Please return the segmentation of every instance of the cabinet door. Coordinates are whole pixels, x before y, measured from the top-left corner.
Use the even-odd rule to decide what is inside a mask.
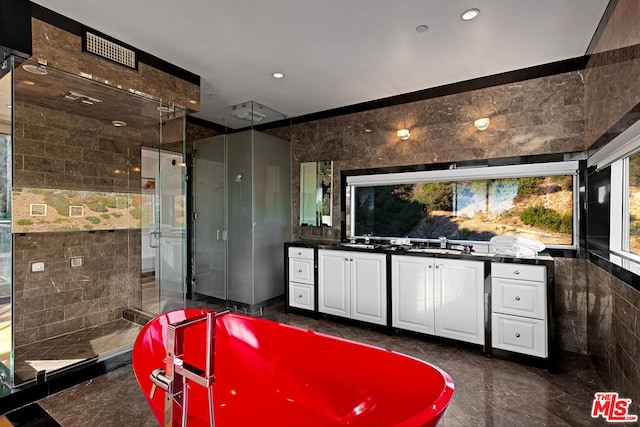
[[[392,326],[408,330],[430,334],[434,334],[434,330],[433,271],[433,259],[411,256],[392,256]]]
[[[346,317],[350,317],[350,285],[349,252],[344,251],[324,250],[318,250],[318,306],[319,312]]]
[[[435,276],[435,333],[440,336],[478,344],[484,344],[484,266],[483,262],[439,258],[434,260]]]
[[[351,318],[376,324],[387,325],[387,296],[386,288],[387,284],[386,269],[386,255],[382,254],[374,254],[355,252],[351,252],[349,257],[351,266]]]

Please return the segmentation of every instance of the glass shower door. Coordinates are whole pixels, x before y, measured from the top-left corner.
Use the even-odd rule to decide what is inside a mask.
[[[194,211],[196,215],[194,221],[194,279],[193,288],[194,296],[202,295],[227,300],[227,248],[225,178],[225,134],[215,137],[195,142],[194,146],[196,153],[194,164],[194,178],[195,182]]]
[[[157,314],[185,307],[185,283],[186,271],[185,267],[186,215],[185,175],[186,171],[183,153],[161,149],[159,144],[158,148],[141,148],[142,164],[142,184],[144,199],[149,215],[142,225],[141,245],[142,267],[142,309],[153,314]]]
[[[12,168],[11,144],[12,140],[12,118],[13,90],[12,86],[13,72],[13,57],[4,60],[12,66],[3,68],[7,71],[0,72],[0,396],[7,394],[10,390],[9,386],[13,385],[12,354],[13,350],[12,323],[12,251],[11,206]]]
[[[158,218],[157,239],[159,246],[156,250],[156,271],[159,288],[160,311],[165,312],[176,309],[184,308],[186,288],[185,253],[186,225],[185,166],[183,155],[176,153],[159,150],[159,184],[157,192],[157,206]]]

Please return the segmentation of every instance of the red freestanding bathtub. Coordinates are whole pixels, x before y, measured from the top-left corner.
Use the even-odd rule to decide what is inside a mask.
[[[312,427],[347,426],[386,427],[435,426],[443,414],[453,395],[454,387],[451,377],[442,370],[423,361],[394,352],[262,319],[229,313],[215,317],[212,311],[193,309],[170,312],[156,317],[143,328],[136,340],[133,351],[133,365],[136,378],[161,426],[203,426],[214,425],[208,411],[211,404],[216,427],[249,426]],[[176,336],[174,331],[177,324],[185,327]],[[215,340],[208,344],[207,334],[215,335]],[[191,320],[205,318],[209,320],[190,324]],[[207,346],[211,349],[207,359]]]

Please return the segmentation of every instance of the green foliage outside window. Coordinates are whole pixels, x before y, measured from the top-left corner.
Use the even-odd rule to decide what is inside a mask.
[[[541,205],[527,207],[520,214],[520,218],[524,224],[545,228],[549,230],[565,233],[570,233],[572,230],[572,215],[566,214],[561,214],[552,209],[548,209]]]

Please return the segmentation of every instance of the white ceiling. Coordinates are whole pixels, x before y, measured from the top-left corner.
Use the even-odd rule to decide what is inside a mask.
[[[224,124],[230,106],[246,101],[253,100],[293,117],[470,79],[584,55],[609,0],[269,0],[193,0],[187,1],[165,0],[35,0],[41,5],[201,76],[202,92],[200,118]],[[468,8],[479,8],[482,12],[475,21],[465,22],[460,19],[461,13]],[[270,75],[277,70],[286,74],[285,79],[277,80]],[[424,33],[415,32],[415,28],[422,23],[430,28]]]

